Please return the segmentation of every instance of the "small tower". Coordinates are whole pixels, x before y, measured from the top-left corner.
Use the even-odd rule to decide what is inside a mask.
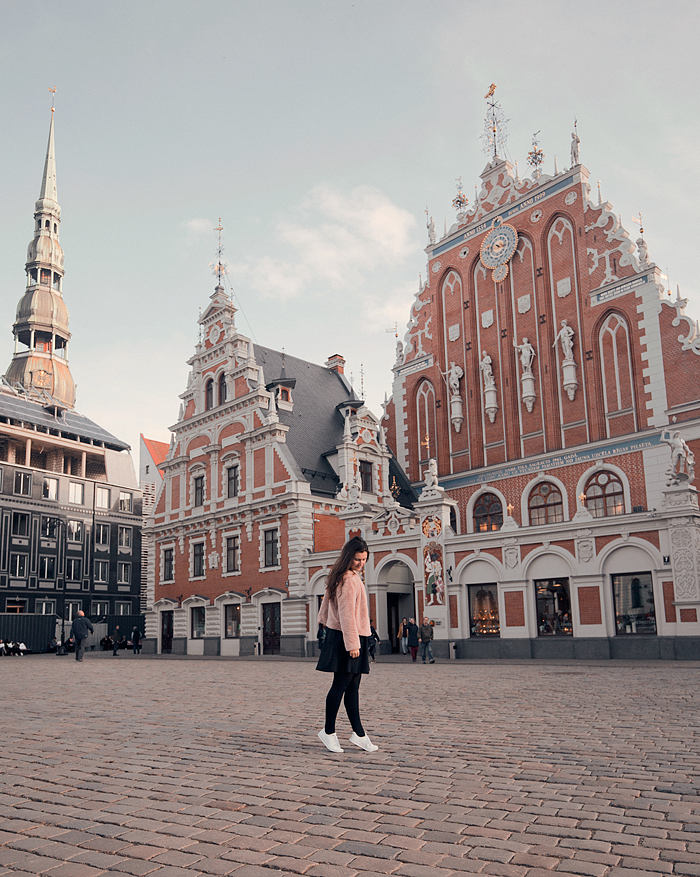
[[[54,144],[54,111],[52,106],[52,112],[47,150],[40,196],[35,205],[35,221],[34,236],[28,247],[26,267],[27,288],[18,305],[13,331],[15,339],[15,351],[5,377],[10,384],[48,393],[59,406],[73,409],[75,402],[75,386],[67,358],[70,336],[68,311],[62,297],[63,267],[63,252],[59,242],[60,208],[58,204]]]

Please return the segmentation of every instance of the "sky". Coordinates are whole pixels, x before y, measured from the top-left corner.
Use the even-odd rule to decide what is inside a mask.
[[[693,241],[700,223],[696,159],[700,136],[698,104],[700,3],[695,0],[589,0],[585,3],[464,0],[129,0],[0,0],[0,369],[7,370],[13,351],[12,322],[25,285],[24,267],[43,170],[54,85],[58,196],[66,271],[63,292],[71,317],[70,367],[77,386],[76,409],[131,445],[137,459],[139,434],[169,442],[198,334],[197,318],[213,291],[219,220],[238,329],[256,342],[320,364],[337,352],[376,415],[391,386],[396,324],[402,340],[421,274],[425,278],[426,206],[440,232],[454,222],[455,180],[460,177],[470,200],[487,160],[480,139],[486,110],[485,93],[492,82],[508,122],[507,156],[524,174],[534,131],[545,154],[544,172],[569,165],[572,124],[577,119],[581,160],[634,239],[639,235],[633,220],[641,211],[649,254],[688,301],[687,314],[700,318],[700,289]]]

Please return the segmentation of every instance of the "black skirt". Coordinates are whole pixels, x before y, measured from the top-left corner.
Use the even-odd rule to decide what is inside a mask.
[[[345,647],[342,631],[331,628],[326,628],[326,635],[316,669],[323,672],[332,672],[358,673],[369,674],[369,652],[368,637],[360,635],[360,656],[352,659]]]

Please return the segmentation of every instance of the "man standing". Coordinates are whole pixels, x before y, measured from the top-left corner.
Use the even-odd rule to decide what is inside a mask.
[[[412,616],[409,620],[407,627],[407,640],[413,663],[415,662],[417,657],[419,642],[418,638],[419,634],[419,628]]]
[[[83,661],[84,643],[89,633],[94,633],[94,629],[92,624],[81,609],[72,624],[70,634],[70,639],[75,642],[75,655],[77,661]]]
[[[113,656],[118,656],[119,643],[120,639],[120,630],[119,625],[117,625],[113,634]]]
[[[433,656],[431,642],[433,638],[433,628],[427,617],[425,617],[419,631],[421,644],[421,652],[422,662],[426,664],[426,652],[428,656],[431,664],[435,662]]]

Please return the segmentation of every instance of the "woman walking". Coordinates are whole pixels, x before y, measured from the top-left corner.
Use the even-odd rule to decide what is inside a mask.
[[[340,556],[328,575],[326,590],[318,616],[318,622],[326,626],[326,634],[317,670],[334,673],[333,683],[326,698],[325,727],[318,734],[319,738],[331,752],[343,752],[337,737],[335,723],[342,699],[353,731],[349,742],[370,753],[379,749],[366,735],[360,718],[359,703],[359,687],[362,674],[369,673],[369,639],[371,632],[365,588],[361,577],[368,555],[367,543],[361,537],[353,537],[344,546]]]

